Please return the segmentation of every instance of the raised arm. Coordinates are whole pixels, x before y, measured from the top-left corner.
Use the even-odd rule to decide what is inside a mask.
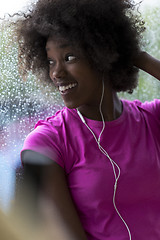
[[[35,171],[36,179],[38,174],[40,181],[40,191],[41,193],[37,203],[40,204],[40,210],[42,213],[42,223],[44,222],[43,226],[46,225],[46,232],[51,239],[64,240],[87,240],[85,233],[83,229],[73,202],[67,186],[66,178],[65,173],[62,167],[61,167],[56,163],[49,159],[37,153],[29,151],[26,151],[23,155],[22,161],[24,162],[24,166],[28,166],[27,162],[31,163],[32,161],[34,165],[30,167],[33,175]],[[37,166],[34,163],[39,162],[39,158],[41,165]],[[42,164],[46,161],[46,165]],[[39,239],[43,239],[41,235]],[[44,239],[48,239],[47,236]]]
[[[141,52],[140,54],[135,61],[135,66],[148,73],[159,80],[160,80],[160,60],[157,59],[153,57],[147,53],[145,52]]]

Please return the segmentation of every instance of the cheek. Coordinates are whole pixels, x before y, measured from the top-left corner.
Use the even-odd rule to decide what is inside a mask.
[[[55,80],[53,76],[53,72],[50,68],[49,70],[49,76],[52,82],[55,83]]]
[[[51,69],[50,68],[49,66],[49,75],[52,80],[53,80],[53,73]]]

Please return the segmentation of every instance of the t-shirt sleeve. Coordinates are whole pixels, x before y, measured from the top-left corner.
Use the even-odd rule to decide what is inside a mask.
[[[62,151],[64,146],[63,145],[62,138],[60,133],[58,130],[48,123],[43,123],[45,124],[39,124],[25,139],[23,147],[21,151],[21,158],[22,156],[22,152],[26,150],[31,150],[39,153],[45,156],[46,156],[57,163],[62,167],[64,168],[64,164],[63,151]]]
[[[145,109],[153,114],[155,118],[157,118],[160,122],[160,100],[158,99],[156,99],[150,102],[147,101],[143,103],[142,104],[143,109]]]

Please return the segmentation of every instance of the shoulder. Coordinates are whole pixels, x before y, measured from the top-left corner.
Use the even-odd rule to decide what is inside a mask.
[[[26,137],[21,153],[26,150],[29,150],[34,151],[43,155],[55,161],[60,163],[61,166],[64,166],[63,160],[65,159],[65,155],[66,155],[65,151],[66,147],[65,146],[65,142],[67,141],[68,135],[68,127],[72,127],[72,122],[74,122],[76,117],[75,118],[74,110],[71,110],[65,107],[63,109],[57,112],[53,116],[49,117],[44,120],[39,120],[36,124],[34,130]]]
[[[39,120],[35,125],[34,129],[30,134],[30,135],[39,134],[42,136],[48,135],[46,136],[52,136],[58,133],[59,135],[64,132],[64,126],[66,126],[66,123],[74,121],[74,110],[71,110],[66,107],[64,107],[64,108],[56,112],[53,116],[47,117],[47,118],[43,120]]]
[[[48,140],[54,140],[54,138],[60,136],[65,120],[64,114],[65,109],[63,109],[56,112],[55,115],[48,117],[47,118],[43,120],[39,120],[35,125],[34,129],[33,130],[27,137],[25,141],[32,141],[33,144],[36,144],[37,141],[39,143],[44,140],[50,141]]]
[[[144,103],[138,100],[132,101],[123,101],[125,120],[125,129],[129,132],[133,134],[131,135],[133,139],[137,139],[138,137],[142,140],[154,138],[159,145],[160,141],[159,133],[160,129],[160,100],[157,100],[157,99],[150,102],[146,101]]]
[[[47,129],[48,128],[53,130],[58,128],[60,130],[65,123],[69,121],[74,122],[76,118],[75,109],[69,109],[66,107],[65,107],[61,110],[57,111],[54,115],[49,117],[44,120],[39,120],[35,126],[35,129],[39,129],[43,127],[45,129]]]
[[[151,113],[156,116],[159,116],[160,118],[160,100],[158,99],[154,99],[154,100],[149,102],[149,101],[142,102],[139,100],[130,101],[128,100],[122,100],[123,105],[126,110],[131,110],[136,112],[139,111],[147,111]]]

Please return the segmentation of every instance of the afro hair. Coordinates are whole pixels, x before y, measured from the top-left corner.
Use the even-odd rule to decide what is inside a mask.
[[[32,4],[27,14],[24,14],[23,17],[18,19],[16,25],[16,35],[18,36],[19,50],[19,61],[23,75],[31,70],[36,76],[40,75],[43,80],[50,80],[49,75],[49,69],[45,47],[47,40],[50,36],[57,38],[62,38],[68,41],[72,45],[82,51],[93,68],[107,75],[113,89],[118,92],[121,91],[131,91],[137,86],[138,70],[134,65],[134,60],[139,53],[142,34],[144,30],[143,23],[138,14],[136,14],[136,5],[132,2],[128,0],[44,0],[38,0],[36,4]]]

